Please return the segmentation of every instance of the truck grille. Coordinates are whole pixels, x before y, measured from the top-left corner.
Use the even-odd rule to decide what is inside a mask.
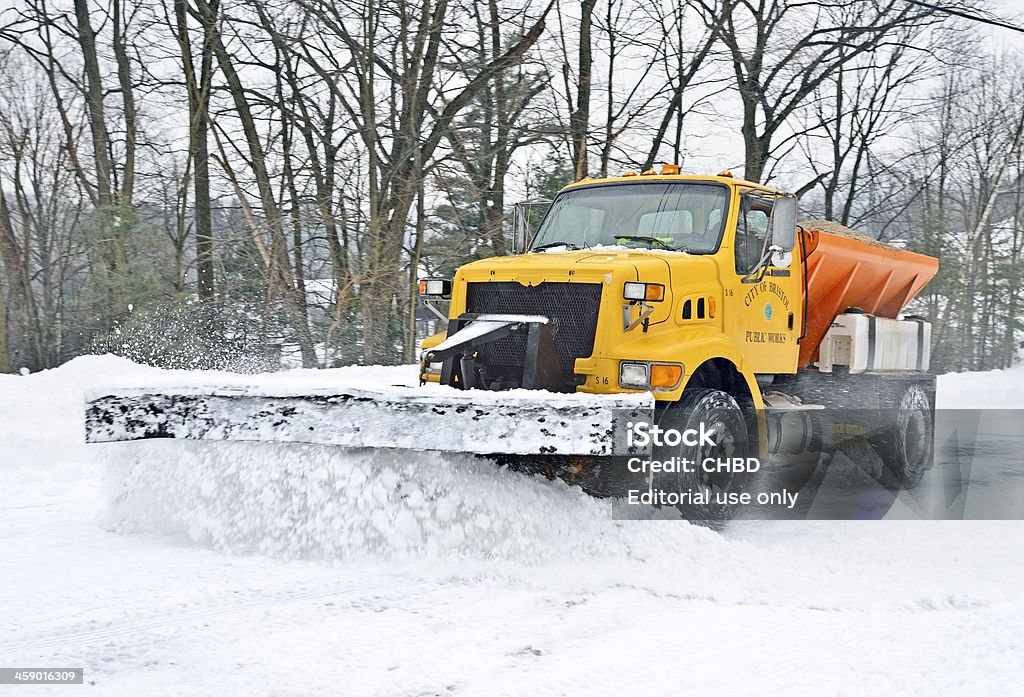
[[[514,282],[468,283],[467,296],[467,313],[525,314],[542,315],[552,319],[555,327],[554,339],[559,362],[563,372],[568,376],[572,376],[575,359],[589,357],[593,352],[602,284],[562,283],[550,282],[531,287]],[[505,367],[522,367],[525,353],[525,336],[513,335],[483,346],[479,356],[486,365]]]

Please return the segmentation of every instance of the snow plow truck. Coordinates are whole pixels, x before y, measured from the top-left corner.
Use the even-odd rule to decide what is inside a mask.
[[[523,470],[561,477],[598,496],[617,496],[641,486],[681,490],[698,486],[725,489],[747,486],[726,466],[714,471],[651,471],[628,464],[673,458],[726,463],[757,456],[783,470],[790,461],[820,465],[837,433],[857,432],[871,442],[893,482],[914,487],[932,463],[935,378],[929,371],[931,326],[923,317],[900,315],[938,270],[937,259],[881,243],[829,221],[799,221],[795,196],[721,172],[714,176],[681,175],[675,165],[661,170],[573,182],[558,193],[533,234],[517,224],[513,254],[465,264],[450,278],[426,278],[419,283],[422,300],[447,322],[447,331],[424,341],[417,384],[353,387],[326,384],[314,390],[180,388],[101,391],[88,396],[85,431],[89,442],[166,438],[318,443],[339,446],[454,451],[484,455]],[[703,435],[666,443],[650,436],[671,431]],[[696,516],[721,515],[705,507]]]

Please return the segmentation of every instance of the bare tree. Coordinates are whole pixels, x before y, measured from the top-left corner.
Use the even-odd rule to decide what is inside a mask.
[[[332,81],[357,125],[367,155],[368,195],[367,250],[361,275],[361,285],[364,361],[378,362],[389,353],[385,346],[386,329],[395,301],[411,302],[409,290],[402,282],[402,260],[409,216],[424,182],[423,174],[456,118],[495,76],[518,63],[544,30],[544,19],[550,5],[523,35],[483,65],[455,91],[438,93],[434,88],[441,80],[444,31],[456,9],[446,0],[423,0],[419,3],[365,2],[361,7],[349,8],[318,0],[301,0],[304,7],[347,46],[357,77],[351,85]],[[388,106],[381,124],[378,101],[380,83],[378,72],[384,76]],[[386,135],[380,126],[387,125]]]
[[[541,71],[523,62],[514,69],[495,74],[492,80],[485,84],[466,110],[465,117],[453,124],[446,135],[458,170],[470,181],[480,220],[476,242],[497,256],[507,252],[504,231],[505,207],[505,181],[509,173],[515,153],[524,147],[543,141],[545,136],[529,112],[537,95],[548,87]],[[471,73],[506,50],[502,32],[513,25],[501,15],[497,0],[489,0],[483,14],[481,5],[475,4],[472,9],[478,43],[475,60],[465,64],[464,69]],[[442,179],[459,177],[458,173],[451,171],[438,179],[439,186],[446,187]]]
[[[757,4],[742,0],[723,0],[720,7],[707,0],[696,0],[703,9],[703,16],[710,27],[717,27],[717,17],[722,19],[720,38],[733,64],[736,90],[742,107],[742,131],[745,153],[744,178],[757,182],[761,181],[769,161],[779,146],[778,135],[823,83],[843,67],[887,41],[897,29],[913,26],[920,31],[945,19],[934,10],[898,0],[850,3],[843,1],[792,3],[785,0],[766,0]]]
[[[566,85],[566,96],[569,101],[569,136],[576,179],[582,179],[588,175],[588,136],[590,125],[591,94],[593,78],[593,61],[592,38],[593,17],[597,0],[580,0],[580,14],[578,57],[575,67],[575,104],[572,99],[570,68],[568,60],[563,63],[563,74]]]
[[[100,264],[92,269],[95,284],[103,287],[105,297],[94,309],[102,319],[101,324],[108,324],[127,314],[128,297],[127,260],[124,241],[131,225],[138,125],[132,68],[128,44],[132,31],[132,15],[121,0],[92,5],[86,0],[73,0],[71,12],[51,9],[45,0],[27,0],[23,6],[14,8],[13,20],[0,28],[0,35],[18,48],[41,68],[50,89],[63,132],[70,165],[93,205],[92,218]],[[76,126],[75,103],[80,97],[90,138],[87,145],[80,142]],[[77,48],[78,71],[73,60],[64,59],[70,44]],[[92,22],[97,15],[110,33],[102,37]],[[107,99],[112,93],[121,96],[118,108],[112,109]],[[114,60],[104,61],[107,49]]]
[[[213,33],[204,25],[199,53],[199,68],[197,72],[188,18],[199,11],[188,5],[188,0],[173,0],[174,18],[167,21],[178,44],[188,104],[189,122],[189,157],[185,177],[191,167],[194,192],[193,218],[195,223],[197,284],[199,299],[206,301],[214,300],[215,292],[209,163],[209,110],[213,68]],[[218,1],[214,0],[210,4],[210,9],[215,15],[218,11]]]
[[[715,4],[694,6],[690,3],[675,3],[666,12],[660,4],[652,10],[665,40],[659,43],[654,53],[654,62],[664,68],[667,93],[667,105],[663,107],[661,118],[651,139],[650,147],[642,165],[642,170],[648,170],[655,164],[669,134],[669,129],[673,126],[671,162],[678,163],[683,161],[683,125],[686,114],[684,106],[684,96],[697,81],[698,74],[708,61],[710,55],[719,38],[723,15]],[[712,10],[712,16],[701,16],[701,24],[708,28],[703,34],[695,34],[690,21],[692,15],[708,11],[709,6]]]
[[[4,278],[4,274],[0,274],[0,374],[12,372],[12,364],[8,340],[7,323],[8,325],[7,310],[7,298]]]
[[[283,217],[267,163],[267,155],[247,91],[235,64],[236,60],[226,46],[221,27],[217,4],[208,0],[195,0],[194,15],[208,37],[234,108],[234,113],[241,127],[244,140],[244,149],[247,153],[246,163],[255,181],[265,228],[271,242],[267,258],[271,297],[280,298],[286,310],[301,352],[303,365],[311,368],[317,363],[306,315],[305,296],[297,284],[290,259],[288,242],[285,236]]]
[[[1017,267],[1020,257],[1021,224],[1017,216],[1024,131],[1020,68],[1003,60],[976,60],[949,73],[937,91],[933,109],[922,112],[914,126],[917,136],[915,152],[904,154],[898,167],[894,167],[892,197],[909,197],[903,219],[908,241],[920,250],[940,257],[940,273],[927,289],[922,306],[933,320],[934,368],[938,370],[973,370],[1007,365],[1013,357],[1014,336],[1020,329],[1014,313],[1022,279]]]
[[[81,332],[82,326],[73,326],[67,315],[70,273],[75,266],[86,264],[86,251],[76,241],[80,212],[75,184],[69,170],[59,128],[54,128],[52,102],[46,88],[37,84],[39,73],[30,66],[8,66],[6,74],[0,70],[3,87],[0,100],[0,261],[5,272],[5,317],[16,329],[5,348],[13,346],[18,363],[33,370],[54,366],[63,360],[62,349],[67,337]]]

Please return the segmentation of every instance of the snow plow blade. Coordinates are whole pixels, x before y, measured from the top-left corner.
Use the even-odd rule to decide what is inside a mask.
[[[434,385],[426,388],[394,387],[386,390],[326,389],[293,394],[255,387],[136,389],[97,392],[87,396],[85,431],[88,444],[160,438],[231,441],[292,442],[355,448],[391,448],[427,451],[448,451],[486,455],[519,455],[550,454],[592,456],[643,455],[646,450],[628,445],[626,434],[628,422],[652,419],[654,404],[651,394],[612,395],[560,394],[521,390],[497,393],[477,390],[464,391]]]

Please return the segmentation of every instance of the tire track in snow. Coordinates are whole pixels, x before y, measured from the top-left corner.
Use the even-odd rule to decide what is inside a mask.
[[[442,586],[424,581],[412,582],[402,579],[369,588],[363,583],[340,589],[312,590],[305,592],[278,591],[269,593],[261,592],[249,596],[244,600],[215,607],[192,607],[177,611],[171,610],[150,611],[143,617],[124,622],[115,621],[108,626],[92,628],[93,622],[81,622],[61,627],[57,626],[36,633],[36,637],[26,637],[0,644],[0,654],[20,653],[29,651],[64,650],[100,643],[127,639],[175,626],[187,627],[211,619],[234,615],[250,610],[257,610],[332,599],[340,599],[342,607],[354,610],[378,611],[382,609],[401,609],[389,603],[399,599],[415,599],[432,592],[444,590]]]

